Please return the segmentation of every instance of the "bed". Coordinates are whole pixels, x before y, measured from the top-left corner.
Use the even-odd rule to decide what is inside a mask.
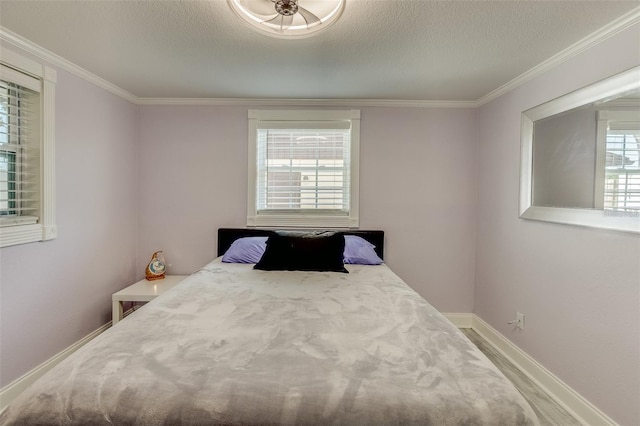
[[[418,424],[423,425],[537,425],[536,415],[516,389],[464,335],[384,264],[375,265],[347,264],[343,272],[296,270],[257,270],[252,263],[224,263],[219,256],[176,287],[142,307],[67,358],[14,400],[0,417],[0,424],[72,424],[203,425],[207,424],[272,425],[278,424],[321,425],[327,424],[374,425]],[[223,255],[238,238],[272,235],[268,231],[220,229],[218,254]],[[373,244],[382,261],[384,233],[360,231],[353,234]]]

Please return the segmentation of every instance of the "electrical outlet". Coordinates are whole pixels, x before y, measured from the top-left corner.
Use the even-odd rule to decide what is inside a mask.
[[[516,327],[520,329],[524,329],[524,314],[517,312],[516,315]]]

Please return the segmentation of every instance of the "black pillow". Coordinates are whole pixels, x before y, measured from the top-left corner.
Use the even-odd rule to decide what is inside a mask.
[[[343,234],[325,231],[311,232],[291,232],[277,231],[266,240],[266,249],[259,262],[255,265],[253,269],[266,270],[291,270],[314,271],[330,271],[348,273],[343,264],[343,257],[345,242]]]

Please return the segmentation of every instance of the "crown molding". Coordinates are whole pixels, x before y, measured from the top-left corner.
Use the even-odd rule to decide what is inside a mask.
[[[533,79],[558,66],[564,62],[608,39],[633,25],[640,23],[640,7],[637,7],[624,15],[551,57],[505,84],[478,99],[475,106],[479,107],[501,96]]]
[[[318,107],[402,107],[427,108],[473,108],[477,105],[475,101],[446,101],[404,100],[366,99],[297,99],[293,98],[287,99],[241,98],[138,98],[138,105],[155,105],[204,106],[254,106],[305,107],[309,106]]]
[[[0,26],[0,40],[19,48],[53,65],[71,73],[107,91],[135,104],[138,104],[138,98],[134,95],[75,64],[48,50],[21,36],[9,30],[4,27]]]
[[[0,25],[0,41],[4,41],[102,88],[136,105],[183,106],[245,106],[328,107],[401,107],[424,108],[477,108],[507,93],[628,28],[633,25],[640,23],[640,7],[637,7],[624,15],[508,82],[476,100],[459,101],[423,100],[350,99],[276,99],[254,98],[140,98],[21,36],[5,28]]]

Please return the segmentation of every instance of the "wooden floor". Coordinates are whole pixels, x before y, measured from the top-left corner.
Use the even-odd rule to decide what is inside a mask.
[[[541,425],[555,426],[559,425],[566,426],[580,425],[580,423],[565,410],[553,400],[539,387],[477,333],[471,329],[460,329],[503,373],[514,385],[520,392],[528,402],[537,415]]]

